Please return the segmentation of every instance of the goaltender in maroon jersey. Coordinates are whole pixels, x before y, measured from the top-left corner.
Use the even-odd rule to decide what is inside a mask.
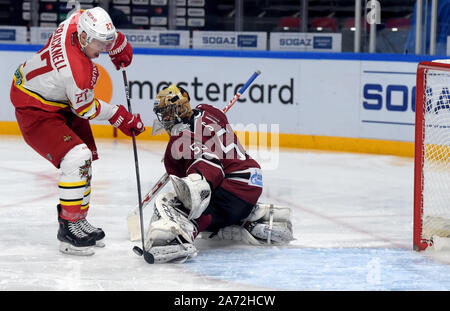
[[[157,94],[153,110],[157,117],[153,127],[153,134],[164,128],[170,137],[164,156],[165,168],[175,190],[158,195],[155,199],[154,208],[145,239],[145,247],[154,259],[154,263],[162,263],[173,262],[182,263],[197,256],[198,251],[194,242],[200,232],[202,237],[212,240],[225,240],[236,241],[252,245],[269,245],[273,243],[280,245],[288,243],[293,239],[290,208],[258,202],[263,188],[261,169],[258,163],[247,154],[222,111],[207,104],[201,104],[191,110],[189,92],[172,84]]]
[[[200,232],[204,230],[214,232],[224,227],[232,225],[239,225],[251,212],[262,192],[263,183],[260,165],[248,154],[239,141],[228,121],[226,115],[220,110],[208,104],[200,104],[191,110],[189,105],[182,106],[176,117],[161,104],[155,104],[155,111],[161,123],[170,134],[170,139],[164,155],[164,163],[167,173],[181,178],[196,173],[206,179],[212,191],[210,203],[208,207],[197,220]],[[189,104],[189,95],[184,89],[171,85],[167,90],[175,94],[180,93],[187,99],[187,104]]]

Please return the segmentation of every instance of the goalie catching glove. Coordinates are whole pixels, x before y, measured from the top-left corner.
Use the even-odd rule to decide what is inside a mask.
[[[187,218],[187,214],[182,210],[183,206],[174,193],[170,192],[158,196],[155,200],[154,211],[145,239],[145,247],[154,257],[156,263],[181,263],[197,255],[197,250],[193,243],[197,233],[197,226]]]

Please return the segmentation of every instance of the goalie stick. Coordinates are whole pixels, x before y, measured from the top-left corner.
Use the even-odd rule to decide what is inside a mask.
[[[169,176],[166,172],[156,183],[151,189],[145,196],[142,202],[135,207],[127,216],[127,221],[130,241],[136,241],[142,238],[143,230],[138,226],[139,222],[139,218],[140,204],[142,205],[142,209],[146,207],[149,203],[169,181]],[[226,106],[221,110],[225,113],[235,104],[240,97],[253,82],[261,73],[259,70],[256,70],[243,86],[237,92]]]

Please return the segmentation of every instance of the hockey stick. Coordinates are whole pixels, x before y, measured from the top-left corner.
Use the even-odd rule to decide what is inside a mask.
[[[134,156],[135,164],[135,168],[137,184],[138,196],[138,202],[140,221],[140,229],[141,233],[142,249],[137,246],[134,247],[133,250],[135,253],[141,256],[143,255],[146,262],[150,264],[154,264],[154,259],[153,255],[145,250],[144,232],[143,215],[143,211],[141,195],[141,189],[139,169],[136,140],[134,130],[131,130],[131,135],[132,139]],[[128,108],[128,112],[132,115],[131,103],[129,94],[128,83],[125,68],[123,65],[121,68],[122,72]]]
[[[135,241],[140,238],[139,234],[143,234],[139,232],[137,224],[138,224],[138,217],[139,205],[127,216],[127,220],[129,235],[131,241]],[[169,176],[166,172],[156,183],[152,188],[145,196],[142,202],[142,208],[145,208],[148,204],[159,192],[169,181]],[[224,107],[223,112],[226,113],[237,101],[240,97],[253,82],[261,73],[259,70],[256,70],[248,80],[238,91],[226,106]]]
[[[242,86],[230,101],[228,105],[225,108],[224,106],[223,112],[226,113],[235,103],[246,90],[255,79],[259,76],[261,72],[258,70],[256,70],[246,83]]]

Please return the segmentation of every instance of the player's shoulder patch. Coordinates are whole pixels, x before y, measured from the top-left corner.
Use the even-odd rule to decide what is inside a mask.
[[[204,111],[217,110],[218,110],[218,109],[211,105],[207,104],[200,104],[196,106],[195,109]]]
[[[211,105],[207,104],[200,104],[195,107],[195,109],[201,111],[203,111],[207,114],[203,114],[202,117],[207,117],[212,118],[216,120],[216,123],[224,123],[221,125],[224,125],[228,123],[227,117],[223,111]]]

